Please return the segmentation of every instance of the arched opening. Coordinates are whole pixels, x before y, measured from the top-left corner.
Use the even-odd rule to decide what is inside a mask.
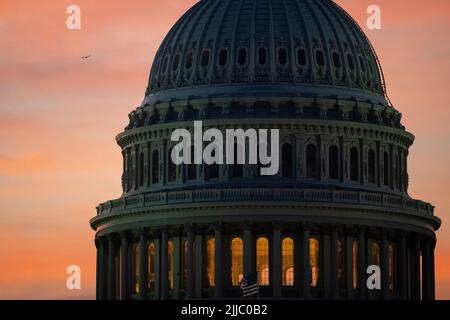
[[[219,64],[220,66],[224,66],[227,65],[228,61],[228,50],[226,49],[221,49],[219,55]]]
[[[288,62],[288,57],[286,48],[279,48],[278,51],[278,63],[281,65],[286,65]]]
[[[257,261],[258,282],[260,286],[269,286],[269,243],[268,239],[264,237],[261,237],[257,239],[256,245]]]
[[[174,245],[172,240],[168,241],[168,271],[169,289],[171,289],[171,291],[174,287]]]
[[[316,50],[316,62],[319,67],[323,67],[325,64],[325,60],[324,55],[322,50]]]
[[[175,71],[177,71],[179,66],[180,55],[178,54],[176,55],[175,55],[172,66],[172,70]]]
[[[159,154],[158,150],[154,150],[152,153],[152,184],[156,184],[159,183],[159,175],[160,177],[159,170],[159,166],[160,168],[159,161]]]
[[[201,61],[201,66],[205,68],[206,67],[209,65],[210,55],[210,51],[208,50],[204,50],[202,54]]]
[[[333,145],[329,147],[329,178],[331,179],[338,180],[339,178],[339,151],[337,146]]]
[[[372,149],[370,149],[368,153],[368,177],[369,183],[375,184],[376,182],[376,167],[375,162],[376,164],[375,151]]]
[[[320,275],[320,243],[318,238],[314,237],[310,239],[310,257],[311,279],[311,287],[319,287]]]
[[[194,53],[195,52],[191,51],[187,54],[185,66],[186,69],[191,69],[193,65],[194,57]]]
[[[167,169],[167,178],[168,182],[174,182],[176,179],[177,174],[176,171],[177,167],[173,161],[172,162],[171,156],[173,148],[172,146],[171,148],[169,148],[167,155],[168,164]]]
[[[388,152],[384,152],[383,167],[384,165],[384,175],[383,173],[384,179],[383,178],[385,187],[386,186],[389,186],[390,182],[389,177],[389,157]]]
[[[155,247],[153,242],[152,241],[148,247],[148,287],[150,290],[154,290],[155,278]]]
[[[359,181],[359,157],[358,150],[356,147],[352,147],[350,150],[350,180],[355,181]]]
[[[240,48],[238,51],[238,64],[241,66],[243,66],[247,64],[247,50],[244,48]]]
[[[316,146],[312,144],[308,144],[306,148],[306,174],[308,178],[317,178],[318,176],[318,168],[317,155]]]
[[[347,55],[347,59],[348,65],[352,71],[355,69],[355,64],[353,56],[349,53]]]
[[[238,286],[240,281],[243,277],[243,242],[241,238],[237,237],[236,237],[232,239],[231,244],[231,286]]]
[[[342,68],[341,67],[341,61],[340,56],[338,52],[334,51],[332,54],[333,63],[335,68],[338,69]]]
[[[139,169],[138,167],[139,173],[139,187],[142,187],[144,184],[144,153],[140,153],[139,156]]]
[[[285,238],[282,242],[282,286],[293,286],[294,284],[294,242],[292,238]]]
[[[292,145],[289,143],[287,143],[283,145],[282,150],[282,174],[283,178],[291,178],[294,176],[293,155]]]
[[[300,66],[305,66],[307,61],[306,60],[306,53],[305,49],[301,48],[297,50],[297,61]]]
[[[214,287],[215,279],[215,239],[211,238],[207,240],[206,245],[206,283],[208,287]]]

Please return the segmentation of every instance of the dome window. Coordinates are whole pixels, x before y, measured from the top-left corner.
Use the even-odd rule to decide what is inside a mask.
[[[228,50],[226,49],[221,49],[219,55],[219,64],[220,66],[224,66],[227,65],[228,61]]]
[[[323,67],[325,64],[324,54],[323,54],[322,50],[316,50],[316,62],[319,67]]]
[[[341,67],[341,61],[339,53],[334,51],[332,54],[333,63],[335,68],[338,69],[342,68]]]
[[[178,69],[179,65],[180,55],[177,54],[174,59],[172,66],[173,71],[176,71]]]
[[[246,65],[247,63],[247,50],[244,48],[240,48],[238,52],[238,64],[242,66]]]
[[[287,52],[286,48],[279,48],[278,51],[278,63],[281,65],[286,65],[288,63],[288,59]]]
[[[355,65],[353,57],[350,53],[348,54],[347,55],[347,61],[349,66],[351,70],[354,70],[355,69]]]
[[[210,51],[208,50],[204,50],[202,54],[201,61],[201,66],[203,67],[207,67],[209,65],[210,55]]]
[[[194,56],[194,52],[190,51],[192,52],[189,52],[186,59],[185,68],[187,69],[191,69],[193,65]]]
[[[266,65],[267,61],[267,52],[266,48],[260,48],[258,52],[258,61],[260,65]]]
[[[305,49],[302,48],[297,50],[297,61],[299,65],[304,66],[306,65],[306,53]]]

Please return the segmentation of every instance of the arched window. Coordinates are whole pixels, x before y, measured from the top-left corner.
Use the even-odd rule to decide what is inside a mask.
[[[183,239],[182,263],[182,284],[184,289],[187,289],[188,269],[188,241]]]
[[[340,69],[341,67],[341,61],[340,56],[338,52],[334,51],[332,54],[333,62],[334,66],[336,69]]]
[[[380,247],[378,243],[377,242],[373,242],[371,250],[372,258],[372,264],[379,266],[380,266]]]
[[[194,56],[194,52],[192,51],[190,51],[187,55],[185,66],[186,69],[191,69],[193,65]]]
[[[309,144],[306,148],[306,174],[308,178],[317,178],[318,174],[318,167],[316,149],[315,145],[311,144]]]
[[[394,153],[393,155],[393,168],[392,179],[394,187],[397,187],[398,189],[398,158]]]
[[[261,237],[257,239],[256,245],[257,261],[258,282],[260,286],[269,286],[269,243],[268,239],[264,237]]]
[[[177,167],[173,161],[172,162],[171,156],[173,148],[169,148],[167,155],[168,164],[167,169],[167,176],[168,182],[174,182],[176,179],[177,174],[176,173]]]
[[[194,146],[191,146],[191,164],[188,164],[187,167],[187,179],[190,180],[195,180],[197,177],[197,165],[194,164],[194,154],[195,150]]]
[[[215,240],[216,239],[212,238],[207,240],[206,245],[206,283],[208,287],[214,287],[215,275],[215,244]]]
[[[238,148],[240,148],[241,147],[236,144],[235,143],[234,150],[234,163],[232,166],[232,177],[235,178],[242,178],[243,176],[243,166],[242,164],[238,164]]]
[[[219,64],[220,66],[224,66],[227,65],[228,61],[228,50],[226,49],[221,49],[219,55]]]
[[[172,66],[172,70],[175,71],[178,69],[179,65],[180,55],[178,54],[176,55],[175,55]]]
[[[169,285],[169,289],[173,289],[174,287],[174,248],[173,241],[169,240],[171,241],[168,241],[168,275]]]
[[[286,65],[288,62],[288,57],[286,48],[279,48],[278,51],[278,63],[281,65]]]
[[[384,169],[384,185],[389,186],[390,181],[389,178],[389,157],[388,152],[384,152],[384,163],[383,161]]]
[[[241,279],[242,279],[243,275],[243,241],[239,238],[237,237],[232,239],[231,244],[231,285],[234,286],[238,286]]]
[[[213,164],[205,166],[207,170],[207,176],[206,174],[207,179],[218,179],[219,177],[219,165],[216,163]],[[215,151],[214,149],[211,153],[212,157],[215,157]]]
[[[352,147],[350,150],[350,180],[355,181],[359,181],[359,157],[358,150],[356,147]]]
[[[315,237],[311,238],[310,239],[310,257],[311,279],[311,287],[318,287],[320,278],[319,276],[320,274],[320,246],[319,239]]]
[[[355,65],[353,56],[349,53],[347,55],[347,61],[349,66],[351,70],[354,70],[355,69]]]
[[[153,242],[152,241],[148,247],[148,287],[150,290],[154,290],[155,278],[155,247]]]
[[[202,54],[201,61],[201,66],[203,67],[207,67],[209,65],[210,55],[210,51],[208,50],[204,50]]]
[[[238,64],[242,66],[246,65],[247,63],[247,50],[244,48],[240,48],[238,51]]]
[[[352,262],[353,268],[353,286],[355,290],[357,287],[357,259],[358,249],[357,242],[355,239],[353,242],[352,252],[353,250],[353,264]]]
[[[144,153],[140,153],[139,156],[139,169],[138,167],[139,173],[139,185],[141,188],[144,184]]]
[[[402,165],[401,156],[399,152],[397,155],[397,189],[401,189],[401,181],[402,169]]]
[[[293,286],[294,284],[294,242],[292,238],[285,238],[282,242],[282,286]]]
[[[260,65],[266,65],[267,61],[267,52],[266,48],[260,48],[258,51],[258,61]]]
[[[396,280],[395,276],[396,272],[396,262],[395,258],[396,254],[396,249],[394,244],[390,244],[389,247],[388,261],[389,275],[388,273],[389,279],[389,291],[393,294],[395,293],[396,287]]]
[[[370,149],[368,153],[368,177],[369,183],[371,183],[375,184],[376,182],[376,168],[375,161],[376,163],[375,155],[375,151],[372,149]]]
[[[159,154],[158,150],[154,150],[152,153],[152,184],[156,184],[159,183]]]
[[[324,54],[323,54],[322,50],[316,50],[316,62],[319,67],[323,67],[325,64]]]
[[[139,294],[140,290],[140,279],[139,281],[140,275],[139,269],[140,265],[140,248],[139,244],[135,244],[137,245],[134,245],[133,256],[133,268],[134,266],[133,275],[133,281],[134,279],[133,288],[133,293],[135,294]]]
[[[297,50],[297,60],[298,64],[302,66],[306,65],[306,53],[305,49],[301,48]]]
[[[331,179],[338,180],[339,178],[339,151],[337,146],[333,145],[329,147],[329,178]]]
[[[342,240],[338,240],[337,245],[337,265],[338,271],[337,269],[338,275],[338,283],[341,289],[342,288],[344,287],[344,243]]]
[[[283,145],[282,150],[282,174],[283,178],[291,178],[294,176],[293,155],[292,145],[288,143],[287,143]]]

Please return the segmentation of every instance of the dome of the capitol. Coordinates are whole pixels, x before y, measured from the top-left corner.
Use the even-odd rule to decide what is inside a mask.
[[[297,96],[320,95],[356,98],[377,103],[385,103],[383,78],[376,55],[370,43],[355,21],[332,0],[202,0],[185,13],[170,31],[162,43],[154,59],[146,95],[148,103],[199,96],[225,96],[268,95]]]

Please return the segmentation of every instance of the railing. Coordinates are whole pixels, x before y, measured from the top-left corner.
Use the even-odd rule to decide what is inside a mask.
[[[356,191],[306,189],[252,188],[244,188],[240,189],[219,189],[175,191],[141,194],[110,201],[99,205],[97,208],[97,215],[105,213],[114,212],[126,209],[142,208],[156,206],[188,203],[246,201],[253,201],[257,202],[266,201],[314,202],[362,205],[403,209],[414,211],[420,214],[430,215],[434,215],[434,207],[428,203],[418,200],[391,194]]]

